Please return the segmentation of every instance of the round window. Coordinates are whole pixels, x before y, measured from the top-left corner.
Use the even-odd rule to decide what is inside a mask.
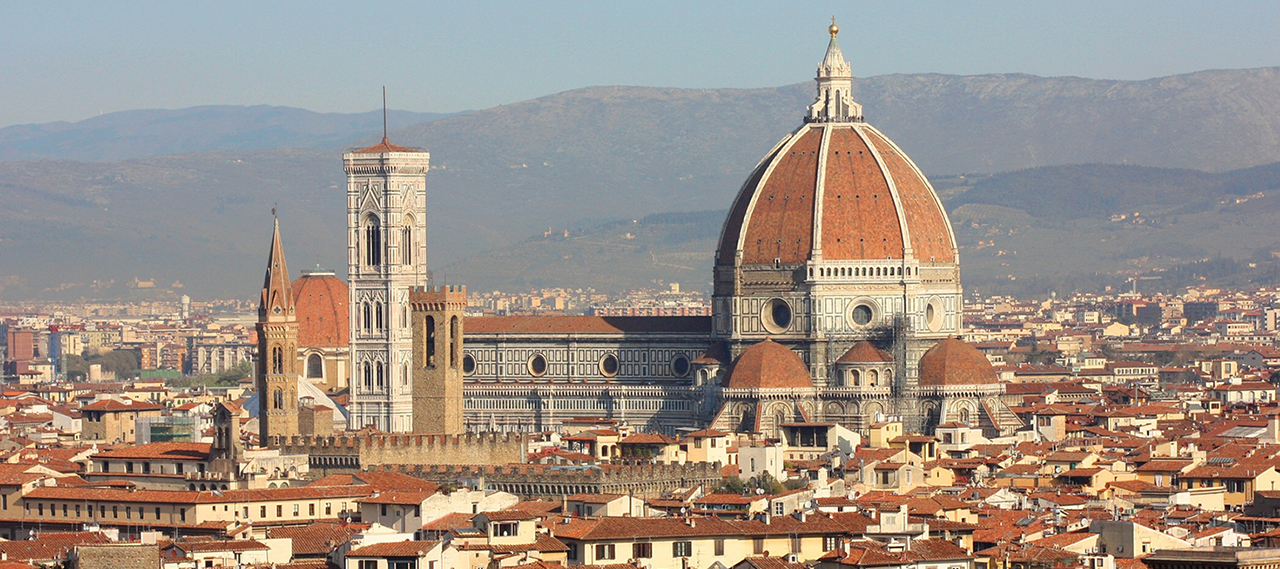
[[[602,357],[600,361],[599,368],[602,374],[607,377],[614,377],[618,374],[619,368],[619,361],[616,355],[610,353]]]
[[[942,312],[940,308],[938,299],[930,299],[925,310],[925,321],[930,331],[935,332],[939,331],[942,327]]]
[[[762,318],[765,328],[771,333],[781,333],[787,331],[790,327],[792,323],[792,310],[790,304],[785,300],[778,298],[774,298],[765,303],[762,309]]]
[[[529,359],[528,364],[528,370],[533,377],[540,377],[546,374],[548,365],[546,358],[540,354],[536,354]]]
[[[874,312],[871,306],[865,303],[854,306],[850,314],[851,319],[854,324],[858,326],[865,326],[871,323],[874,316]]]
[[[476,367],[476,362],[473,356],[469,354],[464,354],[462,362],[463,373],[468,376],[474,374]]]
[[[673,374],[677,377],[685,377],[689,373],[691,366],[690,361],[686,355],[678,354],[671,360],[671,366]]]

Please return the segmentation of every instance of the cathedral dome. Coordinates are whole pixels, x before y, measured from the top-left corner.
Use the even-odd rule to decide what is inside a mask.
[[[293,281],[291,288],[295,304],[298,323],[298,341],[301,348],[322,347],[347,347],[349,342],[348,286],[330,271],[314,270],[303,272],[303,276]]]
[[[788,348],[769,339],[767,339],[745,349],[733,363],[731,370],[722,387],[739,389],[762,388],[802,389],[814,387],[807,367],[798,355]]]
[[[847,363],[851,364],[870,363],[890,363],[894,361],[891,355],[875,346],[869,342],[864,340],[859,342],[854,345],[839,358],[836,363]]]
[[[804,125],[781,140],[757,165],[739,192],[723,228],[716,258],[717,266],[798,265],[811,261],[860,261],[904,259],[925,264],[954,264],[957,256],[955,238],[943,206],[927,179],[907,155],[885,135],[862,120],[862,107],[851,99],[852,77],[833,34],[826,57],[818,68],[818,99],[810,108]]]
[[[984,354],[966,342],[953,338],[948,338],[940,341],[926,352],[919,361],[919,386],[933,387],[998,384],[999,380],[993,366]]]

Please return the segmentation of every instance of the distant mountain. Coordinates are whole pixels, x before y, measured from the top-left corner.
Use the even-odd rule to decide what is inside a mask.
[[[1105,81],[1008,75],[971,76],[897,75],[858,80],[856,96],[870,121],[897,142],[935,181],[954,206],[957,229],[976,249],[962,252],[967,283],[1019,275],[1071,282],[1064,271],[1090,273],[1162,263],[1190,255],[1243,254],[1268,244],[1253,211],[1240,211],[1213,198],[1245,196],[1271,179],[1271,169],[1235,170],[1274,162],[1280,154],[1280,68],[1201,72],[1145,81]],[[342,126],[281,127],[310,149],[255,149],[274,143],[268,118],[253,118],[253,108],[236,110],[237,127],[201,128],[195,109],[170,131],[156,116],[135,126],[82,130],[68,152],[81,160],[244,144],[248,148],[158,156],[103,163],[42,160],[0,163],[0,296],[115,294],[134,277],[182,281],[195,296],[253,296],[263,263],[269,208],[279,203],[286,244],[295,268],[318,262],[343,272],[345,218],[340,146],[376,141],[381,124],[378,112]],[[432,266],[488,289],[548,282],[527,275],[511,279],[509,266],[484,267],[520,247],[543,247],[527,236],[595,228],[656,213],[723,211],[759,158],[799,121],[812,96],[809,83],[777,88],[704,90],[612,87],[582,89],[395,129],[391,140],[432,151],[432,171],[428,176],[429,254]],[[572,275],[581,286],[644,286],[640,278],[609,274],[623,258],[549,249],[543,261],[552,279]],[[1181,230],[1148,235],[1149,225],[1089,242],[1076,232],[1109,231],[1110,216],[1137,208],[1147,214],[1188,224]],[[42,156],[58,152],[53,130],[12,148]],[[692,237],[677,248],[653,245],[650,263],[661,265],[663,251],[684,254],[700,247]],[[555,255],[576,255],[586,268],[574,273],[553,262]],[[116,281],[115,293],[81,288],[94,279]],[[1135,174],[1123,164],[1176,168]],[[990,260],[992,255],[1027,235],[1035,237]],[[1101,166],[1017,170],[1094,162]],[[22,140],[12,126],[1,140]],[[656,272],[651,278],[699,279]],[[1054,257],[1069,243],[1071,255]],[[703,229],[719,232],[719,220]]]
[[[115,112],[75,122],[18,125],[0,128],[0,161],[43,159],[90,161],[109,161],[170,154],[215,151],[236,151],[288,147],[333,147],[382,129],[382,111],[359,113],[319,113],[297,108],[261,105],[257,106],[204,106],[173,110],[156,109]],[[392,128],[425,122],[452,115],[391,110],[388,114],[388,123]]]
[[[1023,294],[1123,286],[1128,275],[1167,274],[1167,281],[1142,282],[1145,289],[1190,284],[1186,271],[1211,267],[1193,278],[1219,284],[1275,283],[1280,274],[1280,238],[1269,231],[1280,214],[1280,162],[1264,166],[1216,174],[1196,171],[1098,164],[1039,168],[992,175],[934,178],[949,212],[959,241],[964,283],[968,289]],[[537,235],[525,241],[445,266],[446,276],[481,289],[519,290],[536,287],[574,287],[587,281],[602,289],[634,288],[675,281],[690,289],[708,289],[716,237],[727,211],[720,210],[671,216],[656,215]],[[1223,256],[1241,261],[1218,260]]]

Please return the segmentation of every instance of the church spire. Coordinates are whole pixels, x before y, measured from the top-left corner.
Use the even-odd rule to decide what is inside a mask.
[[[830,39],[823,61],[819,64],[815,80],[817,84],[817,99],[808,109],[807,122],[839,122],[862,121],[862,107],[854,102],[851,97],[852,81],[851,67],[844,58],[837,40],[839,29],[833,16],[829,29]]]
[[[260,317],[282,316],[287,318],[292,316],[294,311],[291,287],[282,242],[280,235],[278,217],[274,221],[273,235],[260,303],[259,313]]]

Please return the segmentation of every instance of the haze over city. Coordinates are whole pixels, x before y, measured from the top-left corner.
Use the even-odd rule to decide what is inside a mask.
[[[0,569],[1273,569],[1280,565],[1280,60],[1280,12],[1267,4],[850,3],[509,3],[455,5],[318,3],[3,5],[0,15],[0,239]]]

